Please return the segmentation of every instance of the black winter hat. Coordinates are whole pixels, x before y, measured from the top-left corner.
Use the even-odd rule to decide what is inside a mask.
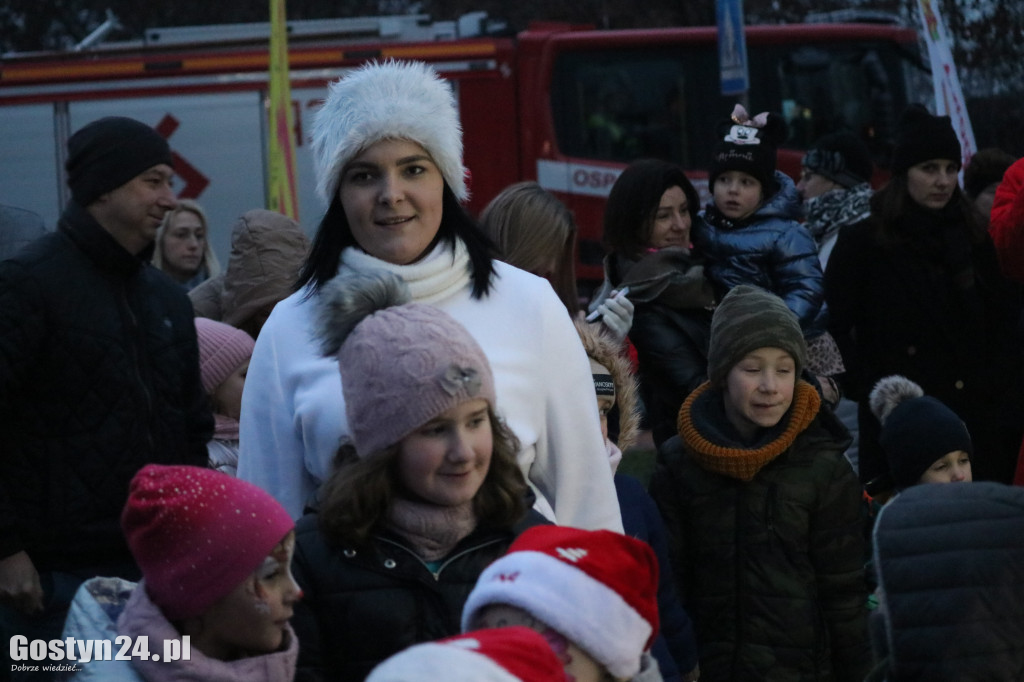
[[[862,183],[869,182],[873,172],[873,165],[869,149],[862,139],[847,130],[825,135],[815,142],[802,160],[802,164],[805,168],[847,188],[851,188]]]
[[[760,182],[766,197],[774,193],[778,187],[775,177],[777,147],[785,141],[789,131],[783,118],[776,113],[761,113],[751,119],[741,105],[736,105],[731,118],[721,122],[718,128],[721,141],[714,148],[709,173],[709,186],[713,189],[715,179],[725,171],[736,170],[750,174]]]
[[[954,130],[949,116],[933,116],[922,104],[911,104],[902,115],[897,127],[896,143],[893,153],[892,173],[904,173],[912,166],[933,159],[946,159],[954,161],[958,166],[962,163],[962,152],[960,142]]]
[[[139,174],[156,165],[163,164],[173,167],[172,155],[167,141],[148,125],[127,117],[105,117],[87,124],[72,135],[68,142],[68,157],[65,166],[67,173],[67,182],[75,202],[84,207],[90,204],[102,195],[121,186]]]
[[[872,411],[882,424],[879,440],[895,487],[901,490],[917,484],[924,473],[939,459],[951,452],[961,450],[973,456],[972,440],[965,424],[953,411],[940,401],[930,396],[925,396],[920,385],[902,376],[894,375],[880,379],[871,392],[869,402]]]

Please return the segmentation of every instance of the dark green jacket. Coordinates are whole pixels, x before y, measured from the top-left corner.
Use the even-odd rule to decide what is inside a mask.
[[[694,621],[698,641],[702,682],[726,680],[790,681],[863,680],[872,665],[867,635],[866,588],[863,575],[864,544],[860,483],[842,453],[849,437],[833,414],[822,409],[789,446],[759,470],[749,482],[709,471],[699,465],[679,436],[668,440],[659,453],[660,464],[650,488],[673,537],[672,560],[685,608]],[[724,421],[720,392],[698,389],[683,407],[707,416],[693,420],[699,430],[728,432],[708,425],[708,420]]]

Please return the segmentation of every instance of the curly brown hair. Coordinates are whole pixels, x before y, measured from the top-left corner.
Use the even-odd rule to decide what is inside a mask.
[[[321,505],[318,514],[320,527],[331,545],[365,547],[371,536],[383,523],[394,498],[402,492],[397,470],[399,443],[360,459],[350,444],[343,445],[337,453],[334,471],[324,486]],[[493,436],[493,450],[487,474],[472,502],[478,525],[497,528],[510,528],[521,520],[526,511],[527,485],[515,457],[519,449],[519,440],[489,407],[488,414]]]

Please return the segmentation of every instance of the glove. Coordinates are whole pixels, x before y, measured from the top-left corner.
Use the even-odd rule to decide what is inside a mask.
[[[601,322],[619,344],[624,341],[632,325],[634,314],[634,304],[625,296],[618,293],[608,298],[598,306],[597,310],[601,315]]]

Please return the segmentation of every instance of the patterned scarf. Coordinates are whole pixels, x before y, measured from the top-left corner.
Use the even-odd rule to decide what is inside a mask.
[[[856,223],[866,219],[870,213],[870,201],[873,191],[868,183],[863,183],[848,189],[835,189],[826,192],[805,202],[806,216],[805,224],[819,245],[844,226]]]

